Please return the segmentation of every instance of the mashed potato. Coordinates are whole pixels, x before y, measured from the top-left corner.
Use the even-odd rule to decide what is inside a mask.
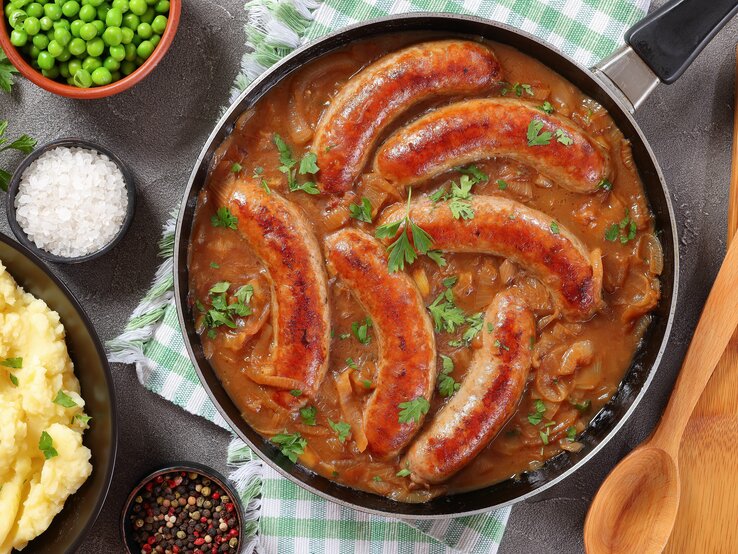
[[[20,550],[31,540],[46,530],[69,496],[75,493],[91,474],[90,451],[81,443],[88,419],[84,413],[84,400],[79,396],[80,389],[66,348],[64,328],[57,313],[50,310],[44,302],[23,291],[0,263],[0,554],[7,554],[14,548]]]

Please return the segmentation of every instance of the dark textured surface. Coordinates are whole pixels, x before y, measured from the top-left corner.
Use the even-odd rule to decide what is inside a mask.
[[[147,287],[158,263],[156,255],[160,227],[183,190],[194,160],[216,120],[221,105],[227,101],[229,86],[237,71],[243,40],[243,0],[185,0],[180,30],[171,50],[155,73],[135,88],[113,98],[85,103],[58,98],[22,81],[10,96],[0,94],[0,117],[11,119],[9,134],[28,131],[42,142],[66,136],[78,136],[107,145],[133,168],[139,188],[138,209],[131,231],[114,253],[77,267],[55,266],[56,273],[67,283],[86,308],[103,340],[115,337]],[[609,469],[652,430],[667,399],[699,313],[724,252],[732,118],[734,49],[738,34],[738,21],[728,25],[675,85],[659,87],[636,116],[661,163],[677,213],[681,249],[681,290],[674,330],[663,363],[647,395],[618,436],[578,473],[539,497],[515,507],[500,552],[504,554],[553,554],[582,552],[581,528],[589,501]],[[118,530],[119,512],[131,486],[147,471],[172,460],[187,459],[208,463],[223,471],[228,435],[224,431],[183,411],[139,386],[132,367],[114,366],[121,424],[118,462],[108,501],[81,553],[121,552]],[[0,231],[9,233],[3,210]]]

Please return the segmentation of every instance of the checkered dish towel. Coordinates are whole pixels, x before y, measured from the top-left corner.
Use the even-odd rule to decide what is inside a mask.
[[[475,15],[502,22],[540,37],[586,66],[592,65],[612,52],[621,43],[624,31],[648,12],[649,0],[384,0],[256,0],[247,3],[246,50],[232,93],[232,101],[262,72],[301,44],[353,23],[390,14],[418,11],[450,12]],[[244,546],[244,552],[256,551],[272,554],[357,552],[362,553],[400,553],[496,552],[504,532],[510,509],[506,508],[475,516],[434,521],[407,521],[370,515],[340,506],[301,489],[266,465],[240,440],[234,439],[229,448],[228,461],[234,468],[231,478],[237,485],[247,511],[246,526],[250,539]],[[175,213],[165,226],[159,248],[165,260],[157,272],[151,288],[132,315],[123,334],[108,344],[110,361],[135,364],[139,379],[145,387],[193,413],[206,418],[224,428],[228,427],[207,396],[187,355],[173,300],[173,236]]]

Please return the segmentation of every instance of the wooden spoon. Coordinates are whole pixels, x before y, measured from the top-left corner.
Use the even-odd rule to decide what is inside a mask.
[[[666,410],[654,434],[619,463],[608,476],[595,497],[585,521],[584,534],[585,548],[588,554],[642,554],[661,553],[668,540],[676,517],[680,493],[678,454],[681,439],[690,416],[738,323],[738,241],[733,239],[708,297]]]

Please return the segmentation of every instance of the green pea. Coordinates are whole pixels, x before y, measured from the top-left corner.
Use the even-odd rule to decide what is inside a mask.
[[[70,75],[67,62],[63,62],[59,64],[59,72],[62,78],[69,79]]]
[[[44,14],[42,3],[34,2],[27,6],[25,10],[29,18],[30,17],[41,18]]]
[[[47,48],[48,52],[55,58],[63,53],[64,47],[55,40],[51,40]]]
[[[45,16],[43,16],[40,20],[41,28],[43,31],[47,31],[51,29],[53,26],[53,22],[49,17]]]
[[[63,19],[53,23],[53,28],[54,30],[59,29],[64,29],[69,30],[70,26],[69,20]]]
[[[146,0],[146,3],[150,6],[152,6],[156,4],[158,0]]]
[[[17,47],[22,47],[26,45],[28,41],[28,33],[23,30],[14,29],[11,33],[10,40],[11,44]]]
[[[104,22],[100,20],[95,20],[90,23],[96,27],[98,33],[98,37],[102,35],[106,27]]]
[[[106,85],[112,83],[112,76],[110,71],[104,67],[100,67],[93,72],[91,76],[93,82],[97,85]]]
[[[86,4],[81,6],[80,10],[78,15],[81,20],[88,23],[92,21],[96,18],[97,14],[96,9],[88,4]]]
[[[83,69],[78,69],[73,75],[73,81],[75,85],[80,88],[89,88],[92,84],[92,79],[90,74],[87,70]]]
[[[122,37],[122,44],[129,44],[133,39],[135,34],[133,30],[127,27],[123,27],[122,29],[121,27]]]
[[[170,4],[169,0],[160,0],[155,4],[154,8],[156,12],[161,14],[164,13],[168,13],[170,9]]]
[[[59,69],[55,66],[50,67],[52,68],[46,69],[42,69],[42,74],[46,77],[50,79],[56,79],[59,75]]]
[[[152,22],[156,15],[156,13],[152,7],[149,7],[145,13],[141,16],[141,21],[149,24]]]
[[[122,40],[122,30],[118,27],[108,27],[104,32],[102,36],[105,43],[109,46],[116,46],[121,44]]]
[[[85,25],[85,22],[80,19],[75,19],[70,25],[70,31],[73,37],[79,37],[80,33],[81,27]]]
[[[82,69],[82,61],[78,59],[72,59],[67,63],[69,72],[72,76],[80,69]]]
[[[36,69],[41,69],[38,65],[37,60],[38,56],[43,51],[35,46],[31,46],[29,50],[28,51],[29,55],[33,61],[32,62],[32,66]]]
[[[131,12],[136,15],[139,16],[143,15],[146,11],[148,7],[145,0],[129,0],[129,7]]]
[[[38,56],[37,61],[40,68],[48,70],[55,66],[55,60],[53,56],[47,51],[42,51]]]
[[[28,17],[24,22],[23,26],[23,30],[30,36],[35,36],[41,31],[41,27],[39,19],[35,17]]]
[[[17,9],[9,12],[8,16],[8,20],[12,28],[22,30],[24,23],[28,16],[27,16],[26,12],[21,9]]]
[[[32,40],[33,46],[37,47],[40,50],[45,50],[50,42],[47,36],[43,34],[39,34],[34,36]]]
[[[149,40],[145,40],[139,44],[137,48],[137,53],[140,57],[145,59],[149,57],[153,52],[155,47]]]
[[[44,4],[44,10],[45,16],[49,17],[53,21],[58,21],[62,16],[62,12],[61,7],[56,4]]]
[[[113,9],[117,9],[123,14],[124,14],[129,11],[129,1],[127,0],[113,0],[112,5]]]
[[[161,35],[165,31],[168,21],[167,17],[163,15],[159,15],[154,18],[151,24],[152,29],[154,33]]]
[[[106,15],[105,22],[108,27],[119,27],[122,25],[123,15],[120,9],[115,8],[111,8]]]
[[[154,47],[158,46],[159,43],[161,39],[161,36],[159,35],[154,35],[150,40]]]
[[[80,10],[80,4],[75,0],[67,0],[62,6],[62,12],[65,17],[70,18],[76,17]]]
[[[124,61],[126,53],[125,52],[125,47],[122,45],[116,45],[114,46],[110,46],[109,50],[109,54],[111,58],[119,62]]]
[[[62,28],[59,28],[54,30],[54,38],[57,42],[63,46],[67,46],[71,40],[72,36],[70,32],[66,29]]]
[[[140,20],[139,16],[133,13],[128,13],[123,16],[123,26],[135,31],[139,24],[140,24]]]
[[[101,56],[105,48],[105,44],[103,40],[99,37],[87,42],[87,51],[88,55],[93,57],[97,57]]]
[[[122,77],[122,75],[120,71],[119,70],[111,73],[113,82],[120,80]]]
[[[58,62],[66,62],[71,58],[71,54],[68,48],[69,47],[64,47],[62,53],[58,56],[56,58]]]
[[[120,67],[120,61],[113,58],[112,56],[108,56],[103,63],[103,67],[107,69],[111,72],[117,71]]]
[[[97,8],[97,18],[102,21],[105,21],[107,17],[107,14],[111,8],[108,4],[105,4]]]
[[[87,41],[94,39],[97,35],[97,27],[91,23],[86,23],[81,27],[80,32],[80,38],[81,38]]]
[[[130,43],[126,45],[125,46],[125,60],[130,61],[134,61],[136,57],[137,53],[137,50],[136,45],[132,44],[134,43]]]
[[[121,71],[123,75],[127,76],[134,72],[137,68],[137,67],[133,61],[125,60],[121,65]]]
[[[87,47],[86,43],[83,39],[79,38],[74,38],[69,44],[68,48],[71,53],[76,56],[82,56],[86,51]]]
[[[142,23],[137,27],[137,34],[144,39],[150,39],[153,35],[153,31],[151,25],[148,23]]]
[[[87,71],[91,73],[96,69],[102,66],[102,62],[98,58],[94,57],[89,57],[89,56],[83,60],[82,64],[82,68]]]
[[[96,8],[97,8],[103,4],[105,0],[88,0],[87,3],[92,6]]]

